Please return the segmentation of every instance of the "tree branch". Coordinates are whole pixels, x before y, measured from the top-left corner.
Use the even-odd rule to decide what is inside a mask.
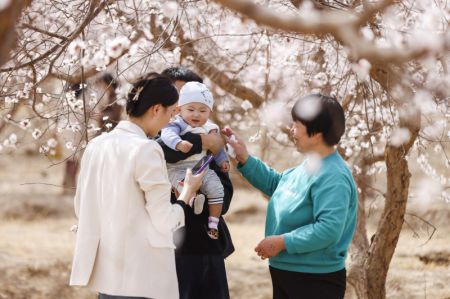
[[[285,31],[294,32],[305,35],[313,35],[322,36],[327,34],[331,34],[338,41],[350,49],[350,56],[356,60],[362,58],[372,61],[379,61],[385,63],[391,63],[400,64],[423,56],[428,53],[428,49],[415,49],[379,48],[374,42],[365,40],[359,33],[360,26],[368,22],[372,16],[393,4],[395,0],[385,0],[378,5],[371,6],[365,10],[362,14],[358,15],[342,11],[325,11],[319,12],[307,18],[292,15],[292,16],[281,15],[268,8],[256,4],[248,0],[212,0],[215,2],[253,20],[258,24]]]
[[[61,48],[59,56],[68,46],[73,40],[75,40],[97,15],[103,10],[105,6],[111,2],[115,2],[112,0],[103,2],[97,7],[94,6],[100,1],[96,0],[93,0],[88,13],[86,17],[80,25],[75,32],[74,32],[64,41],[62,45],[56,45],[46,52],[40,56],[34,59],[20,65],[3,69],[0,69],[0,73],[4,72],[8,72],[20,69],[21,68],[29,66],[38,62],[48,57],[59,49]]]
[[[0,38],[1,42],[0,49],[0,66],[9,60],[9,56],[11,48],[13,48],[17,38],[15,28],[16,24],[19,19],[23,9],[30,5],[31,0],[24,0],[20,1],[16,0],[10,2],[9,6],[0,11]]]
[[[32,30],[43,34],[48,36],[57,38],[63,41],[67,41],[67,37],[51,32],[45,30],[28,24],[22,24],[21,23],[20,28],[24,28]]]
[[[251,89],[242,84],[237,78],[231,78],[224,72],[220,70],[213,64],[208,62],[208,60],[195,49],[194,42],[188,39],[184,38],[184,32],[180,24],[177,24],[177,36],[180,41],[181,52],[186,56],[190,56],[193,58],[193,62],[198,71],[209,78],[213,82],[223,90],[241,99],[250,101],[255,108],[259,107],[264,102],[264,98]],[[165,41],[164,48],[172,50],[178,46],[167,38],[167,32],[163,32],[162,29],[157,26],[154,17],[151,21],[151,31],[153,36],[163,38]]]

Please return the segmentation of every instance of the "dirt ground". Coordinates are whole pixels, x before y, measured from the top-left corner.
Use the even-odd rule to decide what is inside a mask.
[[[94,299],[95,295],[84,289],[71,288],[67,286],[74,243],[74,237],[69,228],[76,223],[72,208],[72,197],[62,195],[59,187],[62,177],[62,165],[50,166],[49,162],[36,156],[12,156],[0,155],[0,299],[39,299],[43,298]],[[435,202],[427,207],[411,205],[399,243],[389,271],[387,286],[387,298],[450,298],[450,204]],[[271,299],[271,284],[266,261],[261,261],[252,250],[263,237],[264,218],[266,201],[259,193],[250,189],[238,188],[230,210],[226,217],[236,249],[235,253],[226,260],[231,299]],[[373,234],[375,227],[374,220],[379,212],[375,207],[369,220],[369,237]],[[421,217],[434,225],[437,229],[430,241],[426,242],[430,234],[430,228],[415,216]],[[351,288],[346,294],[346,298],[354,298]]]

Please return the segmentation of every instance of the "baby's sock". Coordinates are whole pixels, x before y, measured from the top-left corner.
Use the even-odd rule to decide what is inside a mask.
[[[217,231],[218,227],[219,219],[218,217],[210,216],[208,218],[208,227],[211,229],[216,229]]]

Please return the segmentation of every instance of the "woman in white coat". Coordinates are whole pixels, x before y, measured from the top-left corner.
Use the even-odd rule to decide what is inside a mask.
[[[188,170],[182,194],[173,205],[170,201],[171,186],[168,177],[163,153],[158,143],[147,137],[154,137],[167,124],[174,113],[178,99],[178,92],[169,79],[161,77],[137,81],[129,95],[126,109],[130,120],[122,121],[110,132],[93,139],[86,148],[82,159],[75,199],[75,212],[78,219],[78,228],[70,284],[84,286],[99,293],[99,298],[154,298],[175,299],[179,297],[174,254],[173,232],[185,224],[183,207],[201,185],[201,175],[195,176]]]

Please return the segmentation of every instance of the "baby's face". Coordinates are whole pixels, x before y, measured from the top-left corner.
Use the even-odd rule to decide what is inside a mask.
[[[211,112],[210,108],[206,105],[201,103],[189,103],[180,107],[180,114],[183,119],[187,123],[192,127],[199,127],[204,125],[207,121],[209,117]]]

